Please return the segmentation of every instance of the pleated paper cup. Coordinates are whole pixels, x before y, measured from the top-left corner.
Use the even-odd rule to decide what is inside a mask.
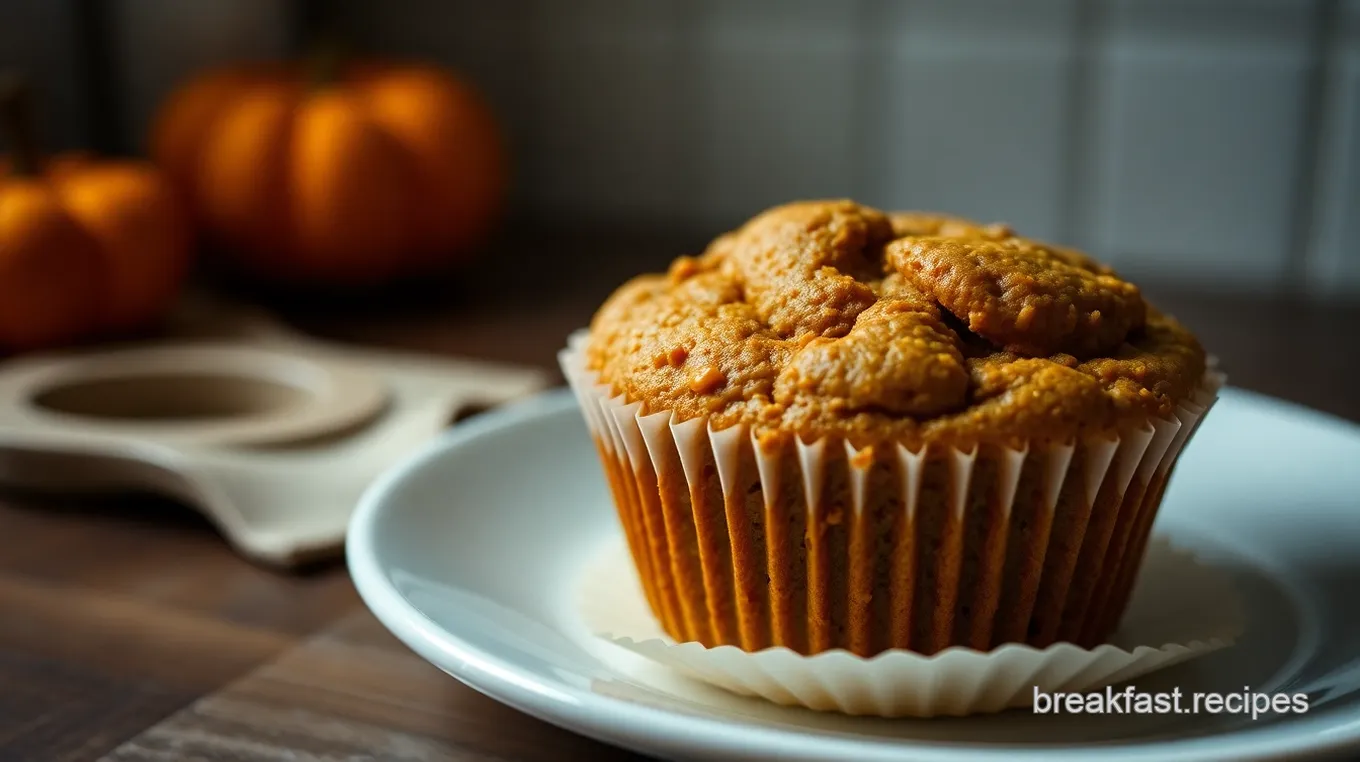
[[[887,717],[925,717],[982,714],[1031,705],[1036,690],[1046,693],[1092,691],[1144,675],[1226,647],[1240,635],[1244,618],[1239,600],[1225,574],[1196,560],[1193,554],[1173,546],[1165,537],[1153,537],[1124,623],[1111,642],[1088,650],[1063,642],[1041,649],[1013,643],[986,652],[955,646],[931,656],[893,649],[865,659],[839,649],[805,657],[780,646],[749,653],[734,646],[707,647],[695,642],[678,644],[663,632],[645,600],[626,545],[620,538],[591,558],[579,580],[578,611],[587,630],[595,636],[687,676],[740,695],[760,697],[778,704],[851,714]],[[675,688],[673,681],[647,686],[667,693]],[[626,661],[619,660],[619,668],[633,674]],[[600,656],[609,660],[613,653],[605,649]],[[647,682],[644,672],[633,676]]]
[[[807,443],[793,437],[757,437],[742,424],[714,431],[705,418],[680,419],[668,411],[643,411],[641,404],[615,394],[584,365],[584,333],[577,333],[560,356],[562,368],[579,400],[605,470],[645,598],[664,630],[674,641],[753,652],[777,646],[802,655],[840,649],[860,658],[900,649],[928,656],[955,645],[984,652],[1007,643],[1043,649],[1062,641],[1086,649],[1105,642],[1126,608],[1167,479],[1182,448],[1213,401],[1222,378],[1211,372],[1196,395],[1168,418],[1119,432],[1119,436],[1015,449],[984,446],[967,453],[954,449],[854,448],[847,442],[825,439]]]

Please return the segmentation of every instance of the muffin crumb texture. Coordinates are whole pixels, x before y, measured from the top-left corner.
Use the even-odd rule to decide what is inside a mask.
[[[1080,252],[1019,237],[1010,227],[918,212],[889,214],[847,201],[800,202],[771,209],[713,242],[700,257],[679,257],[665,274],[640,276],[620,287],[595,315],[586,360],[603,381],[650,411],[673,410],[682,419],[708,415],[715,429],[745,422],[760,431],[796,432],[800,437],[844,436],[862,446],[885,438],[915,446],[1065,441],[1168,415],[1198,387],[1205,371],[1205,354],[1190,332],[1146,304],[1137,287]]]

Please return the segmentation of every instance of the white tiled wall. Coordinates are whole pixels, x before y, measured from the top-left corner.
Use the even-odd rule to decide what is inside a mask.
[[[730,224],[774,203],[796,197],[845,196],[853,192],[858,113],[856,109],[857,44],[862,2],[813,0],[706,0],[695,4],[691,92],[692,126],[686,151],[692,155],[694,178],[690,208],[703,223]]]
[[[1112,5],[1100,63],[1103,69],[1095,129],[1099,172],[1093,191],[1097,199],[1092,220],[1094,247],[1129,271],[1177,269],[1187,277],[1234,278],[1249,282],[1269,282],[1285,269],[1290,247],[1292,201],[1299,188],[1302,131],[1305,127],[1304,96],[1309,55],[1310,4],[1293,0],[1120,0]]]
[[[943,209],[966,215],[1007,221],[1037,237],[1054,238],[1063,234],[1065,165],[1072,103],[1069,69],[1073,62],[1074,0],[1036,0],[1019,4],[1008,0],[962,0],[954,2],[918,0],[885,3],[878,38],[880,54],[872,65],[883,69],[865,114],[872,121],[866,199],[891,208]]]
[[[850,195],[886,207],[935,208],[1013,223],[1033,235],[1086,245],[1134,275],[1155,271],[1194,284],[1267,290],[1303,285],[1318,294],[1360,294],[1360,0],[735,0],[390,0],[381,4],[352,0],[344,5],[361,42],[378,52],[428,58],[449,65],[481,87],[506,124],[514,151],[517,204],[525,211],[547,215],[658,221],[715,231],[775,202],[795,197]],[[150,111],[172,82],[194,67],[233,58],[275,54],[287,46],[287,4],[278,0],[111,0],[125,132],[141,136]],[[0,1],[0,57],[16,59],[48,80],[70,141],[82,141],[80,85],[60,66],[73,51],[54,30],[69,23],[69,0]]]
[[[1338,40],[1329,80],[1323,96],[1322,131],[1316,200],[1311,217],[1312,226],[1308,262],[1309,287],[1316,293],[1331,295],[1344,293],[1360,294],[1360,0],[1347,0],[1342,6],[1335,33]]]

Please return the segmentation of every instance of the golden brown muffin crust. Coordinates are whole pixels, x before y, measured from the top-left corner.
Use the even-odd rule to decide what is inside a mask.
[[[1029,356],[1047,356],[1058,352],[1092,356],[1112,351],[1124,342],[1126,335],[1144,324],[1145,306],[1138,288],[1113,276],[1082,267],[1070,253],[1065,257],[1044,246],[1016,238],[997,241],[939,237],[905,237],[887,246],[888,263],[967,325],[968,329],[1008,351]]]
[[[1198,388],[1205,371],[1205,354],[1193,336],[1173,320],[1147,307],[1137,288],[1080,252],[1019,238],[1009,227],[920,212],[888,214],[847,201],[799,202],[771,209],[713,242],[701,257],[679,257],[665,275],[642,275],[617,289],[593,319],[586,362],[604,381],[649,411],[672,410],[682,419],[708,415],[715,429],[745,422],[760,432],[788,432],[807,438],[843,435],[860,444],[892,440],[914,445],[938,443],[966,447],[979,443],[1018,444],[1027,440],[1063,441],[1169,415]]]

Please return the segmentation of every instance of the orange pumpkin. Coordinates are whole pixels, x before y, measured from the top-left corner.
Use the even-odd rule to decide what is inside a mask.
[[[13,351],[49,347],[92,336],[121,334],[147,326],[170,308],[186,275],[190,257],[190,235],[171,185],[157,169],[145,162],[99,160],[84,154],[65,154],[45,161],[37,152],[26,122],[26,89],[20,80],[10,79],[1,87],[0,106],[13,151],[0,162],[0,350]]]
[[[507,177],[497,126],[475,92],[452,76],[432,68],[367,63],[338,64],[318,70],[299,65],[268,65],[220,70],[199,77],[171,96],[154,124],[151,151],[189,200],[203,231],[235,265],[273,279],[355,285],[413,274],[458,261],[484,236],[500,211]]]

